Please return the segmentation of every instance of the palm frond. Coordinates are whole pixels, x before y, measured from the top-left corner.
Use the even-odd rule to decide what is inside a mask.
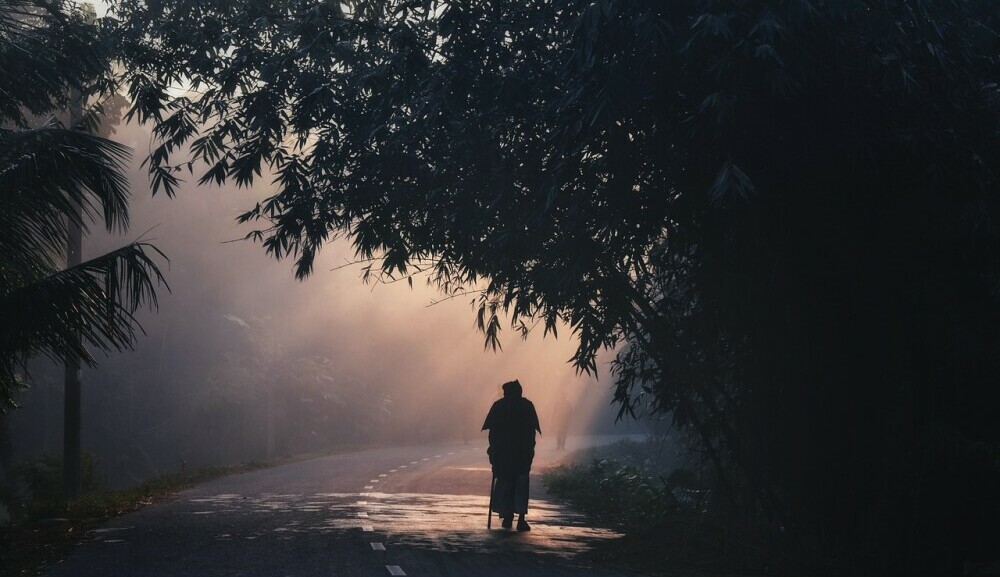
[[[0,263],[0,285],[11,287],[38,278],[45,273],[44,268],[54,268],[53,258],[64,250],[67,240],[67,219],[86,229],[86,222],[100,216],[109,231],[122,231],[127,228],[129,191],[123,168],[129,151],[125,146],[91,134],[50,126],[32,130],[13,131],[0,129],[0,214],[4,214],[4,226],[0,228],[0,252],[6,256]]]
[[[145,242],[136,242],[0,295],[0,318],[5,319],[0,329],[0,403],[3,396],[3,388],[16,386],[21,361],[28,356],[44,355],[56,360],[78,358],[89,364],[95,362],[87,346],[106,352],[131,348],[142,328],[133,315],[144,306],[154,311],[158,304],[155,290],[158,285],[169,288],[154,258],[167,258],[155,247]]]

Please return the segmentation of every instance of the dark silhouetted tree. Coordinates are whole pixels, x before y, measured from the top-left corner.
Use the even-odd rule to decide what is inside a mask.
[[[95,361],[88,348],[104,351],[120,350],[132,346],[139,327],[133,315],[140,306],[156,307],[155,287],[164,280],[153,258],[161,253],[146,242],[135,242],[111,252],[63,269],[62,264],[72,228],[86,228],[88,221],[99,221],[111,231],[124,231],[128,224],[128,185],[122,171],[127,148],[88,132],[96,126],[102,108],[98,105],[79,118],[80,125],[64,127],[57,120],[44,117],[108,89],[110,61],[97,26],[81,10],[63,1],[1,0],[0,5],[0,75],[16,82],[4,82],[0,97],[0,252],[0,412],[16,405],[16,392],[21,386],[25,360],[41,354],[74,366]],[[76,457],[67,454],[66,463],[79,465],[79,429],[76,433]],[[68,471],[70,495],[79,478]]]
[[[572,362],[589,372],[600,350],[621,346],[614,368],[622,410],[646,401],[700,438],[727,504],[755,516],[806,554],[853,572],[957,571],[962,562],[986,557],[997,539],[999,432],[991,402],[1000,363],[997,172],[1000,168],[997,9],[991,1],[943,2],[532,0],[521,2],[450,1],[117,0],[113,3],[135,116],[155,123],[159,142],[148,160],[153,188],[174,192],[180,169],[205,163],[199,182],[251,184],[265,172],[274,175],[277,192],[240,219],[262,224],[252,236],[277,258],[295,257],[299,277],[310,274],[317,251],[338,235],[351,239],[369,278],[401,278],[423,272],[450,296],[474,290],[487,343],[497,347],[504,314],[523,333],[540,321],[546,334],[567,322],[580,346]]]

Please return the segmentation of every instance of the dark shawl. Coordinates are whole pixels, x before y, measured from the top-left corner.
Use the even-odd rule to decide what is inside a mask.
[[[534,454],[535,438],[535,431],[541,432],[537,414],[532,402],[511,391],[493,404],[482,427],[483,430],[489,430],[489,445],[488,454],[495,476],[503,478],[511,478],[530,471]]]

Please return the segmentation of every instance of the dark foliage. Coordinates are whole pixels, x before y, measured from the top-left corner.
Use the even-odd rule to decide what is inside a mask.
[[[622,538],[598,544],[588,555],[598,560],[626,565],[652,575],[769,575],[783,566],[783,535],[771,531],[757,517],[736,515],[713,506],[713,481],[679,466],[690,459],[678,459],[665,453],[659,440],[642,443],[623,442],[577,452],[567,459],[567,464],[546,471],[542,478],[548,491],[624,534]],[[800,574],[820,574],[830,559],[816,556],[804,564]]]
[[[87,132],[97,127],[103,107],[98,103],[84,113],[82,104],[111,87],[109,52],[98,27],[84,11],[59,0],[0,0],[0,74],[17,82],[5,82],[0,90],[0,215],[0,413],[14,405],[26,358],[44,354],[55,360],[79,359],[94,362],[87,345],[103,352],[131,347],[139,327],[133,315],[141,305],[156,306],[155,287],[164,281],[154,259],[163,255],[148,243],[136,242],[61,271],[71,224],[85,229],[88,222],[99,220],[110,232],[127,230],[129,186],[122,172],[127,150],[119,144]],[[65,127],[55,118],[44,119],[69,105],[82,109],[75,126]]]
[[[963,562],[992,556],[1000,513],[1000,431],[993,416],[999,346],[997,172],[1000,168],[997,9],[992,1],[942,2],[536,0],[521,2],[436,1],[322,2],[307,0],[119,0],[114,2],[135,116],[155,122],[160,143],[148,160],[153,186],[173,193],[182,168],[208,163],[200,181],[250,183],[266,172],[275,174],[276,194],[241,217],[264,225],[254,236],[276,257],[294,256],[300,277],[310,273],[317,250],[337,235],[347,235],[375,278],[399,278],[423,271],[447,293],[478,292],[479,326],[497,347],[503,312],[521,332],[541,321],[547,333],[568,322],[579,342],[576,366],[593,371],[598,351],[624,343],[613,369],[623,411],[645,401],[694,433],[717,474],[727,506],[756,515],[805,551],[836,551],[841,571],[956,572]],[[193,90],[174,99],[167,90],[185,81]]]
[[[29,494],[29,501],[57,503],[64,501],[63,488],[63,461],[61,455],[40,455],[16,466],[14,472],[21,480]],[[91,453],[84,453],[81,464],[81,477],[83,492],[89,492],[97,489],[99,485],[96,473],[97,461]]]

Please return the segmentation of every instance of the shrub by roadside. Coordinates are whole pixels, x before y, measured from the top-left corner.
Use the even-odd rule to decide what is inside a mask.
[[[552,494],[567,501],[601,523],[615,528],[624,534],[622,538],[598,545],[590,554],[596,562],[627,566],[631,569],[657,575],[765,575],[786,573],[789,565],[777,552],[782,550],[785,544],[775,541],[775,532],[726,513],[715,501],[710,479],[682,466],[675,454],[663,454],[653,440],[644,443],[624,442],[613,446],[579,451],[568,458],[566,464],[548,470],[543,476],[543,482]]]
[[[575,464],[562,466],[548,471],[543,478],[549,491],[576,504],[592,515],[624,528],[645,526],[660,519],[670,510],[669,488],[648,476],[639,468],[611,459],[592,460],[589,465]]]

